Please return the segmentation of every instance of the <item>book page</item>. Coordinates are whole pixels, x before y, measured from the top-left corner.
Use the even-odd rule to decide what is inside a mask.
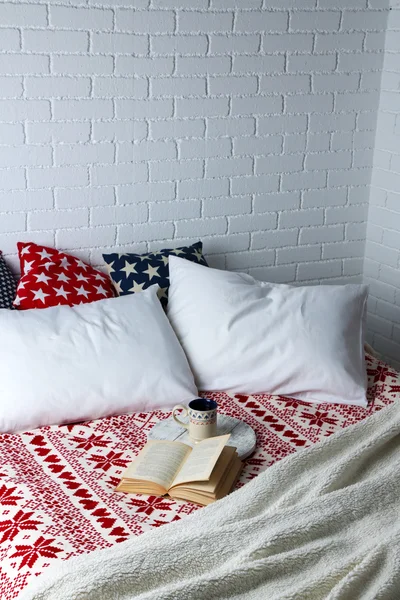
[[[150,481],[158,484],[167,490],[186,459],[193,450],[184,443],[150,440],[144,447],[137,457],[124,473],[122,477],[137,480]]]
[[[221,453],[230,436],[230,434],[207,439],[200,442],[194,446],[190,455],[173,481],[172,486],[193,481],[208,480]]]

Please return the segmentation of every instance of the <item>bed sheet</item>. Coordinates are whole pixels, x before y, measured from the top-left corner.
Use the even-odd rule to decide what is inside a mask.
[[[14,435],[0,435],[0,599],[7,600],[15,599],[28,582],[57,561],[123,542],[131,537],[183,518],[200,508],[193,504],[154,496],[128,495],[113,492],[122,472],[145,444],[148,432],[158,421],[169,417],[170,413],[157,411],[150,413],[135,413],[79,424],[47,427]],[[264,394],[254,395],[232,395],[220,392],[202,394],[216,400],[222,413],[244,420],[256,430],[257,448],[253,455],[247,459],[237,486],[241,486],[280,459],[366,417],[396,400],[400,392],[400,375],[387,365],[368,355],[369,404],[366,409],[341,405],[309,404],[296,400]]]

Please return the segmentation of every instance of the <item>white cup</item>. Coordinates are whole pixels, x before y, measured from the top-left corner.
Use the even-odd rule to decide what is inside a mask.
[[[198,398],[191,401],[187,407],[183,405],[178,405],[173,408],[172,415],[175,421],[182,427],[188,429],[189,436],[195,441],[200,441],[208,438],[213,437],[217,434],[217,403],[213,400]],[[183,422],[174,414],[178,410],[182,410],[185,414],[189,416],[189,422]]]

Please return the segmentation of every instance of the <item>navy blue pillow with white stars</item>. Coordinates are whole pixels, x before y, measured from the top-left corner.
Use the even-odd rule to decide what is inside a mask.
[[[164,308],[167,306],[168,300],[169,276],[169,257],[171,254],[208,267],[208,265],[202,253],[202,242],[200,241],[190,246],[171,249],[164,249],[147,254],[135,254],[131,253],[121,254],[116,253],[108,254],[103,254],[103,258],[106,264],[108,272],[113,282],[115,288],[119,296],[135,293],[142,291],[153,285],[159,285],[158,296]]]

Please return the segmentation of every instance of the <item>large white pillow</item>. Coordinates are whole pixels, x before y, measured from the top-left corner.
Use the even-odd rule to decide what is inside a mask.
[[[170,409],[177,403],[189,401],[198,395],[189,365],[157,297],[157,285],[142,293],[75,306],[58,306],[43,310],[13,311],[0,311],[0,432],[11,432],[44,425],[85,420],[134,411],[146,411],[156,409]]]
[[[363,318],[368,288],[363,285],[297,287],[259,282],[248,275],[208,268],[171,256],[170,261],[170,284],[168,310],[169,319],[184,349],[200,390],[227,390],[236,393],[267,393],[288,396],[310,402],[330,402],[366,406],[366,372],[363,348]]]

